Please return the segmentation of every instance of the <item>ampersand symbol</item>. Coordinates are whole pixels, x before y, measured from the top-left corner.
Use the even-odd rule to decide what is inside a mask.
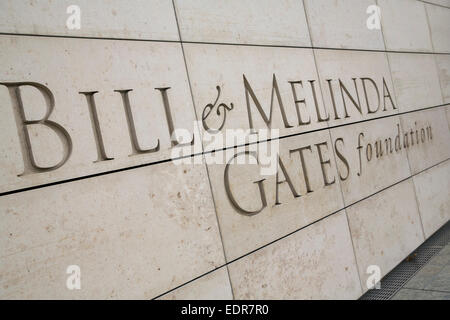
[[[218,129],[212,129],[207,125],[205,120],[207,119],[216,105],[219,99],[221,92],[220,86],[216,86],[217,92],[217,97],[213,104],[210,103],[205,106],[202,113],[202,122],[203,126],[206,131],[220,131],[223,127],[225,123],[226,119],[226,115],[227,111],[231,111],[234,107],[232,102],[229,106],[224,103],[220,103],[217,107],[217,111],[216,112],[219,117],[222,114],[221,109],[223,110],[223,119],[221,124]]]

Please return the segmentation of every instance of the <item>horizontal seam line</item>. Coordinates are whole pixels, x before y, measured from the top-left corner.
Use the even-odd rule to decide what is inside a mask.
[[[328,126],[308,131],[291,134],[280,137],[253,142],[239,145],[225,147],[223,148],[200,152],[175,158],[164,159],[153,162],[145,163],[133,166],[120,168],[108,171],[105,171],[73,178],[65,179],[48,183],[1,192],[0,197],[33,190],[77,181],[125,171],[137,169],[145,167],[184,159],[197,157],[217,152],[225,151],[236,148],[240,148],[256,144],[260,144],[272,141],[279,140],[301,135],[348,126],[397,116],[433,109],[450,105],[450,103],[434,106],[398,113],[388,115],[375,118],[361,120],[359,121],[332,126]]]
[[[450,9],[450,7],[448,7],[444,5],[439,4],[426,1],[422,0],[417,0],[420,2],[425,3],[427,4],[436,6],[445,8]]]
[[[151,299],[152,300],[157,299],[162,296],[174,291],[192,282],[217,270],[227,266],[252,254],[294,234],[317,223],[350,207],[376,195],[412,178],[426,171],[442,164],[449,160],[450,160],[450,157],[435,164],[405,178],[400,180],[365,197],[354,202],[339,209],[334,211],[327,215],[308,224],[288,233],[257,248],[243,255],[229,261],[224,264],[194,278],[182,284]]]
[[[281,45],[273,44],[238,43],[224,42],[218,42],[179,40],[148,39],[131,38],[111,37],[80,36],[68,35],[32,34],[26,33],[16,33],[0,32],[0,35],[7,36],[17,36],[40,37],[57,38],[74,39],[107,40],[128,41],[151,42],[168,43],[191,44],[216,45],[243,46],[265,47],[284,48],[312,49],[321,50],[332,50],[355,51],[371,52],[392,53],[402,53],[425,54],[450,55],[450,52],[417,51],[388,50],[378,49],[356,48],[338,48],[332,47],[310,46]]]

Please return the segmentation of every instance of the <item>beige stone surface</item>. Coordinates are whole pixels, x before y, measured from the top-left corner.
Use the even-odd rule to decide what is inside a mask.
[[[217,270],[191,282],[159,298],[163,300],[194,300],[198,299],[203,300],[229,300],[233,298],[231,287],[226,266]]]
[[[437,5],[443,6],[450,7],[450,0],[423,0],[423,2],[424,2]]]
[[[412,174],[417,173],[449,158],[450,156],[450,133],[444,107],[439,107],[433,109],[401,115],[401,122],[404,133],[408,133],[408,138],[409,148],[407,148],[407,152]],[[423,136],[424,138],[422,143],[422,128],[424,131]],[[411,129],[413,133],[411,136]],[[432,128],[427,130],[428,127]],[[420,143],[417,143],[418,139]]]
[[[394,86],[400,112],[409,111],[442,104],[442,96],[440,88],[438,71],[434,57],[430,54],[392,53],[388,53]]]
[[[24,171],[23,153],[14,116],[12,100],[6,86],[0,85],[0,105],[2,134],[0,148],[0,191],[5,191],[152,162],[171,158],[171,143],[162,96],[155,88],[172,87],[167,92],[174,126],[192,131],[195,114],[190,93],[180,44],[166,43],[107,40],[48,38],[17,36],[0,36],[0,70],[3,82],[27,81],[40,83],[50,89],[54,97],[55,105],[49,119],[62,125],[71,137],[73,148],[71,156],[63,166],[53,171],[21,175]],[[39,166],[50,166],[57,164],[63,157],[63,142],[47,125],[29,125],[32,149]],[[26,86],[21,89],[26,118],[30,120],[43,119],[47,105],[43,94],[31,86]],[[95,162],[98,158],[96,142],[86,97],[78,92],[99,91],[94,96],[106,154],[115,160]],[[113,90],[134,89],[129,94],[130,106],[135,123],[137,140],[142,149],[156,148],[159,139],[159,152],[132,155],[132,145],[121,94]]]
[[[450,129],[450,106],[447,106],[446,109],[447,118],[449,126]]]
[[[230,276],[236,299],[357,299],[361,294],[361,289],[357,272],[345,211],[341,211],[313,225],[299,231],[279,241],[261,249],[229,265]]]
[[[345,204],[349,205],[397,182],[410,176],[410,172],[406,150],[397,148],[396,141],[400,139],[402,134],[400,120],[398,116],[381,119],[331,129],[331,135],[336,149],[335,152],[337,165],[341,178],[340,184],[342,189]],[[361,148],[357,149],[360,144]],[[346,160],[341,159],[340,156]]]
[[[386,47],[387,50],[409,51],[432,52],[432,45],[427,21],[427,17],[424,3],[416,0],[377,0],[381,10],[381,24]]]
[[[205,167],[201,165],[175,165],[167,163],[49,187],[1,197],[0,201],[1,235],[0,294],[2,299],[19,298],[31,299],[56,298],[68,299],[81,298],[123,298],[150,299],[220,266],[224,263],[223,251]],[[81,269],[81,290],[67,290],[66,285],[66,268],[70,265],[78,265]]]
[[[426,9],[428,16],[429,25],[431,34],[431,37],[434,49],[434,52],[443,52],[450,53],[450,41],[449,37],[450,29],[450,8],[445,8],[433,5],[426,4]]]
[[[292,185],[292,190],[289,183],[280,183],[287,178],[279,167],[278,202],[277,198],[277,178],[275,174],[269,175],[263,175],[261,168],[267,167],[262,164],[266,161],[262,156],[266,147],[265,144],[259,144],[259,164],[231,164],[228,168],[229,189],[233,198],[228,195],[224,181],[226,165],[220,164],[209,164],[208,169],[214,198],[222,234],[227,262],[258,248],[289,233],[316,221],[333,212],[343,208],[343,203],[337,175],[329,134],[326,130],[282,139],[279,146],[281,160]],[[324,162],[331,161],[323,166],[328,185],[326,187],[320,161],[319,148]],[[262,182],[266,203],[265,207],[257,182],[262,179],[266,179]],[[289,152],[303,147],[310,148],[303,151],[304,163],[303,167],[299,151]],[[235,153],[231,149],[224,163],[228,163]],[[239,208],[249,212],[261,211],[252,215],[248,213],[242,213]],[[234,206],[230,199],[234,198],[239,207]],[[224,157],[223,152],[217,152],[219,158]],[[236,159],[240,161],[245,160],[243,155]],[[314,145],[320,143],[327,143],[319,147]],[[245,151],[238,148],[238,152]]]
[[[196,0],[175,1],[175,5],[182,41],[192,41],[222,43],[278,45],[305,46],[311,45],[305,14],[302,1],[290,0],[250,0],[246,1],[234,0],[222,1]]]
[[[363,290],[367,291],[366,281],[371,273],[367,273],[368,267],[372,265],[379,266],[382,278],[410,253],[424,241],[423,233],[412,180],[408,179],[346,209],[358,267]]]
[[[329,119],[329,124],[332,126],[385,116],[397,113],[399,110],[394,108],[389,98],[383,98],[383,95],[388,95],[388,90],[394,105],[398,109],[396,101],[388,63],[385,52],[373,52],[338,50],[315,50],[316,59],[323,97]],[[370,78],[376,83],[376,89],[370,80],[365,80],[367,99],[361,78]],[[348,91],[349,95],[345,93],[345,89],[340,88],[339,79]],[[361,113],[349,97],[350,95],[357,105],[360,106]],[[388,89],[383,93],[383,79]],[[346,115],[344,107],[344,102],[346,107],[348,118]],[[368,105],[373,112],[369,113]],[[337,116],[334,110],[335,108],[337,112]],[[331,78],[330,82],[326,81]]]
[[[316,110],[316,104],[322,116],[324,111],[312,49],[235,46],[200,44],[184,44],[187,64],[198,118],[202,119],[203,110],[209,103],[213,104],[218,95],[216,86],[220,86],[221,93],[216,105],[224,103],[229,107],[233,102],[233,110],[226,112],[226,121],[222,130],[231,129],[237,129],[250,130],[250,125],[244,80],[244,75],[266,117],[270,120],[270,107],[273,100],[272,109],[271,129],[280,129],[280,136],[326,127],[326,121],[319,122]],[[250,94],[248,98],[253,127],[257,129],[268,129],[267,125],[257,108],[253,99]],[[219,128],[225,116],[216,114],[216,108],[213,112],[206,120],[207,126],[214,129]],[[276,92],[273,92],[274,74],[287,122],[287,128],[284,121]],[[295,96],[289,81],[302,81],[302,84],[294,84]],[[298,102],[297,105],[300,115],[299,119],[295,102],[305,98],[305,103]],[[227,141],[227,146],[236,145],[233,141]],[[307,80],[315,80],[312,85]],[[316,95],[317,104],[315,103],[314,94]]]
[[[112,38],[166,40],[179,41],[178,32],[173,7],[171,1],[147,0],[133,0],[124,2],[120,0],[102,0],[98,1],[80,0],[60,0],[56,1],[46,0],[2,0],[0,4],[0,32],[28,34],[53,35]],[[67,10],[72,5],[78,6],[80,10],[80,29],[69,29],[66,23],[73,13],[73,9]]]
[[[380,266],[382,277],[450,219],[450,105],[450,11],[450,0],[233,0],[221,1],[199,0],[97,0],[0,0],[0,169],[0,299],[356,299],[367,290],[368,266]],[[208,135],[202,127],[193,147],[174,152],[168,109],[175,129],[185,129],[191,138],[197,120],[223,132],[202,141]],[[107,160],[101,158],[87,99],[81,92],[94,92],[100,130]],[[39,170],[30,166],[31,151],[38,167],[56,166],[70,146],[58,128],[42,120],[47,117],[68,132],[73,147],[66,163],[54,170]],[[382,30],[369,30],[366,25],[369,5],[381,7]],[[67,267],[75,264],[81,268],[81,290],[67,289]],[[71,4],[81,9],[81,28],[73,31],[66,26]],[[251,129],[279,129],[280,140],[262,133],[249,135]],[[27,119],[30,147],[26,147],[20,117]],[[124,109],[125,100],[117,90],[129,90],[130,111]],[[243,132],[245,137],[227,136],[226,129]],[[147,150],[159,146],[157,151],[138,154],[136,147]],[[134,122],[130,129],[127,120],[131,112]],[[171,157],[184,157],[184,161],[172,162]],[[21,82],[20,90],[13,91],[14,84]],[[138,140],[133,146],[132,130]],[[248,143],[245,147],[223,149]],[[371,160],[366,159],[371,145]]]
[[[305,0],[304,3],[308,18],[309,25],[313,46],[318,47],[358,49],[370,49],[385,50],[384,43],[381,31],[376,29],[371,30],[367,28],[366,21],[369,16],[366,11],[369,6],[376,4],[375,0],[342,0],[338,1],[320,0]]]
[[[417,199],[426,238],[429,237],[450,219],[450,162],[447,161],[437,166],[429,169],[413,177]]]
[[[436,63],[437,63],[438,71],[440,82],[441,89],[444,103],[450,103],[450,55],[435,55]]]

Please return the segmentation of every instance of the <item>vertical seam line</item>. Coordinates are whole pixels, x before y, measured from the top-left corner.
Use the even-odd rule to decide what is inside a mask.
[[[209,173],[208,167],[205,161],[204,164],[209,186],[210,191],[215,213],[220,239],[221,241],[222,251],[227,272],[229,282],[233,300],[235,300],[234,290],[232,283],[228,266],[227,258],[222,233],[218,216],[217,208],[214,197],[213,190]],[[195,102],[189,74],[189,70],[187,64],[183,43],[181,32],[179,25],[176,7],[175,0],[172,0],[172,3],[179,36],[182,53],[190,92],[195,116],[198,122],[198,118],[195,106]],[[200,140],[200,144],[203,151],[203,144]],[[202,159],[204,160],[204,155],[202,155]]]

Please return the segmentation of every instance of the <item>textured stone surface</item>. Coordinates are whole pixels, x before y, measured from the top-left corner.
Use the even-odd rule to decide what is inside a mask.
[[[375,195],[346,209],[348,215],[350,230],[352,237],[363,290],[367,291],[366,281],[370,274],[366,273],[368,267],[372,265],[379,266],[382,278],[395,266],[424,241],[424,237],[414,191],[414,186],[411,180],[407,180]]]
[[[446,109],[447,118],[449,126],[450,129],[450,106],[447,106]]]
[[[382,277],[449,219],[450,106],[449,55],[449,0],[402,0],[176,0],[172,1],[0,0],[0,159],[0,298],[118,299],[123,298],[150,299],[356,299],[366,290],[367,266],[379,265]],[[449,298],[433,289],[449,290],[447,256],[442,256],[398,294],[396,298]],[[194,145],[178,149],[171,131],[184,128],[191,138],[195,123],[201,126]],[[66,25],[69,4],[81,8],[81,30],[70,30]],[[81,290],[67,290],[68,265],[81,267]],[[381,30],[367,28],[371,4],[381,7]],[[66,163],[54,170],[32,167],[33,158],[39,167],[56,166],[70,146],[61,127],[70,135],[73,149]],[[80,92],[93,92],[98,116],[97,132],[86,97]],[[268,128],[280,130],[275,136],[249,132]],[[208,140],[206,125],[213,129],[222,128],[223,137],[215,132]],[[21,119],[28,121],[29,143]],[[171,157],[182,157],[182,161],[172,162]],[[123,90],[130,90],[128,103]],[[239,132],[246,137],[229,136]]]
[[[450,9],[450,0],[425,0],[422,2],[426,2],[432,4],[443,6],[449,7]]]
[[[449,128],[444,108],[438,108],[401,115],[401,124],[404,134],[408,133],[408,140],[404,139],[403,142],[407,142],[409,146],[407,150],[411,171],[413,175],[436,164],[449,158],[450,156],[450,135]],[[401,146],[404,148],[404,144]]]
[[[200,165],[185,165],[161,164],[143,168],[6,196],[0,198],[1,231],[0,244],[2,251],[0,269],[2,298],[125,298],[150,299],[217,267],[224,263],[223,252],[205,168]],[[66,267],[74,264],[81,267],[81,290],[67,290],[66,285]]]
[[[310,29],[313,46],[318,47],[358,49],[372,49],[383,50],[385,49],[381,30],[371,30],[366,27],[366,21],[368,17],[366,11],[368,7],[375,4],[375,0],[343,0],[339,1],[319,0],[304,0]]]
[[[442,93],[444,103],[450,103],[450,55],[436,55],[435,57],[438,69],[438,71]]]
[[[13,111],[15,107],[6,86],[0,85],[0,111],[4,115],[0,120],[2,131],[2,142],[0,146],[0,190],[4,191],[76,177],[171,158],[171,144],[161,92],[153,88],[170,87],[168,95],[174,126],[192,131],[195,118],[180,44],[167,43],[115,41],[106,40],[46,38],[9,36],[0,36],[0,51],[2,82],[28,81],[41,83],[50,89],[54,97],[55,107],[49,118],[65,128],[71,137],[73,148],[70,158],[62,167],[54,171],[18,176],[24,172],[23,154]],[[54,131],[43,125],[29,125],[31,143],[37,163],[42,166],[56,165],[63,158],[63,144]],[[23,105],[27,119],[42,119],[47,106],[43,94],[33,87],[21,87]],[[142,149],[156,148],[159,139],[160,151],[130,156],[132,149],[123,102],[120,93],[113,90],[134,89],[129,94],[130,104],[135,122],[137,140]],[[95,162],[98,158],[96,142],[86,97],[78,92],[99,91],[94,96],[106,154],[115,160]]]
[[[400,112],[409,111],[442,104],[442,95],[439,82],[439,76],[433,55],[429,54],[388,53],[394,86]]]
[[[301,46],[310,46],[311,44],[302,1],[290,0],[252,0],[243,2],[239,0],[231,0],[218,2],[206,0],[184,0],[175,2],[182,41],[193,41],[223,43],[248,44],[290,45]]]
[[[326,127],[326,122],[318,122],[314,93],[316,94],[317,106],[323,115],[324,110],[312,49],[234,46],[195,44],[185,44],[184,46],[198,119],[202,119],[203,110],[207,104],[214,102],[218,94],[215,86],[221,86],[221,94],[217,104],[224,102],[229,106],[233,103],[234,108],[226,113],[226,120],[223,129],[238,129],[249,130],[250,126],[244,80],[244,75],[268,119],[270,118],[270,109],[272,100],[272,110],[271,128],[278,129],[280,136],[313,130]],[[267,129],[267,125],[257,108],[249,93],[249,105],[251,112],[252,122],[254,129]],[[277,96],[272,90],[274,81],[274,74],[288,124],[287,129],[283,118]],[[224,117],[213,114],[207,118],[207,125],[213,128],[218,128]],[[303,81],[302,85],[294,84],[296,95],[295,99],[291,85],[288,81]],[[305,103],[297,103],[300,114],[299,120],[295,104],[296,100],[305,99]],[[315,89],[314,92],[308,80],[316,80],[313,85]],[[227,141],[226,146],[236,145],[231,141]],[[300,124],[300,120],[304,123],[310,124]]]
[[[425,3],[414,0],[377,0],[381,10],[381,23],[385,42],[387,50],[409,51],[432,52],[432,46],[425,8]]]
[[[385,53],[379,52],[349,51],[345,50],[315,50],[316,60],[323,96],[324,103],[326,107],[330,125],[337,125],[395,114],[398,110],[396,101],[388,63]],[[374,81],[378,90],[371,84],[370,80],[365,80],[366,86],[367,100],[361,78],[369,78]],[[383,78],[387,88],[384,94],[386,95],[390,94],[391,99],[387,98],[383,98]],[[340,87],[339,79],[348,92],[348,94]],[[368,105],[373,112],[369,113]],[[337,113],[333,112],[336,107]],[[328,79],[333,80],[328,83]],[[354,100],[354,104],[349,96]],[[332,106],[334,101],[335,108]],[[359,106],[361,111],[357,110]]]
[[[446,160],[446,162],[425,171],[413,177],[420,212],[426,237],[429,237],[450,219],[450,162]]]
[[[228,274],[226,267],[223,267],[217,270],[191,282],[161,297],[162,300],[191,300],[195,299],[210,300],[226,300],[233,299],[233,297]]]
[[[450,53],[450,41],[449,37],[450,29],[450,8],[445,8],[427,4],[426,9],[428,14],[428,18],[432,41],[435,52],[443,52]]]
[[[229,266],[231,281],[233,286],[236,299],[355,299],[362,293],[357,273],[345,212],[341,211],[335,215],[297,232],[233,263]]]
[[[56,1],[46,0],[35,0],[31,1],[19,0],[5,0],[0,2],[0,32],[32,34],[82,36],[108,38],[146,39],[159,40],[179,40],[178,33],[173,7],[171,1],[147,0],[135,0],[124,2],[120,0],[102,0],[98,1],[80,0],[60,0]],[[67,13],[68,8],[73,5],[79,6],[80,12],[80,29],[70,29],[66,26],[66,22],[73,13],[73,8]]]
[[[219,221],[222,233],[226,257],[229,261],[269,243],[289,233],[316,221],[331,213],[341,209],[343,205],[328,131],[321,131],[313,133],[291,137],[280,140],[280,157],[297,196],[293,192],[288,183],[278,183],[278,205],[277,201],[277,178],[275,174],[269,175],[262,175],[261,170],[262,165],[252,164],[230,164],[228,171],[230,191],[236,202],[242,209],[251,212],[261,211],[252,215],[240,212],[230,200],[224,183],[225,165],[219,164],[212,164],[208,165],[209,174]],[[324,165],[327,182],[332,184],[325,186],[318,149],[314,144],[328,143],[320,147],[324,161],[331,160],[329,164]],[[256,181],[266,179],[262,182],[267,206],[263,207],[263,201]],[[306,147],[311,149],[303,151],[305,167],[303,166],[299,152],[288,151]],[[278,168],[280,182],[286,179],[282,170]],[[229,162],[234,153],[230,152],[226,157],[225,164]],[[222,157],[224,152],[219,152],[217,156]],[[244,160],[243,155],[237,160]],[[263,148],[264,144],[258,144]]]
[[[382,119],[335,128],[331,130],[331,136],[337,148],[336,159],[341,178],[341,186],[345,203],[349,205],[397,182],[410,176],[410,172],[406,150],[397,148],[396,143],[397,136],[402,136],[399,117],[395,116]],[[339,158],[339,153],[347,162],[347,166],[343,159]],[[343,139],[339,141],[335,140]]]

